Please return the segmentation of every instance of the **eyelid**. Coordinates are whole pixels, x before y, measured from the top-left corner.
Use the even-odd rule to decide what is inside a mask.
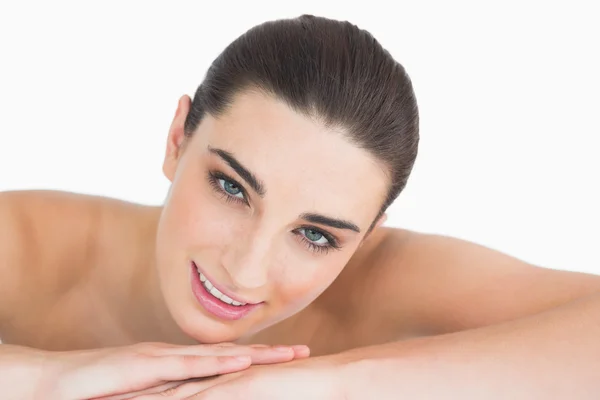
[[[249,204],[249,197],[248,192],[242,184],[241,184],[235,179],[222,172],[214,170],[215,171],[209,171],[209,180],[218,186],[218,190],[224,195],[233,200],[238,201],[245,202],[243,203]],[[236,197],[227,192],[215,181],[220,179],[228,181],[234,184],[239,187],[242,194],[243,194],[243,198]]]
[[[339,250],[341,247],[337,238],[337,237],[326,230],[312,225],[303,225],[292,231],[297,235],[298,235],[305,245],[308,246],[309,250],[315,253],[323,253],[327,254],[330,250]],[[249,201],[248,192],[242,184],[230,176],[220,171],[213,170],[208,172],[208,178],[214,189],[224,196],[225,196],[228,201],[236,201],[249,205]],[[306,236],[299,232],[301,230],[312,230],[321,233],[327,240],[329,244],[323,245],[316,244],[308,239]],[[223,189],[217,181],[221,179],[228,181],[234,184],[240,188],[243,198],[232,195]]]
[[[329,244],[324,246],[323,245],[319,245],[312,243],[316,246],[321,247],[327,247],[329,246],[333,248],[338,249],[340,248],[339,240],[335,236],[323,229],[314,226],[308,225],[303,225],[305,226],[301,226],[297,229],[312,230],[316,231],[320,233],[328,240]],[[304,239],[308,240],[307,238]]]
[[[304,246],[311,252],[317,254],[328,254],[332,250],[339,250],[341,247],[337,245],[333,245],[330,243],[326,245],[318,245],[306,238],[305,236],[298,232],[295,232],[302,244]]]

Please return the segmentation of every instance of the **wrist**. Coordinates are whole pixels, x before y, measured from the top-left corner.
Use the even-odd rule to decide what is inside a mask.
[[[59,364],[57,358],[58,353],[47,351],[36,351],[36,359],[32,366],[32,374],[35,378],[35,385],[33,385],[34,399],[45,399],[52,400],[61,398],[56,391],[59,374]]]
[[[0,347],[1,351],[0,358],[0,385],[4,388],[11,388],[8,394],[17,398],[46,399],[55,399],[47,394],[51,391],[52,381],[50,375],[49,363],[51,359],[49,352],[21,346],[2,344]]]

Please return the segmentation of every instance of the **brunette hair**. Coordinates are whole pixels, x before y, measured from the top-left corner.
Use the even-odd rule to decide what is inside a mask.
[[[234,41],[215,59],[195,94],[190,111],[185,122],[185,135],[191,136],[207,112],[216,117],[223,114],[232,103],[234,96],[244,90],[260,90],[283,101],[296,111],[321,121],[328,126],[341,127],[351,142],[367,151],[386,166],[390,181],[389,191],[378,216],[384,213],[405,187],[417,155],[419,138],[419,118],[417,104],[411,81],[402,65],[391,56],[370,33],[350,23],[309,15],[296,18],[271,21],[253,27]]]

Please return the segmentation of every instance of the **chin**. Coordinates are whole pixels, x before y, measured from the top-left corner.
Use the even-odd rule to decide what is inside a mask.
[[[171,311],[173,319],[178,326],[185,335],[202,344],[213,344],[225,342],[233,342],[245,333],[240,331],[239,327],[234,327],[231,322],[225,321],[221,322],[209,317],[205,315],[194,307],[188,303],[184,305],[179,304],[174,307],[175,309]]]
[[[182,327],[185,333],[196,341],[203,344],[215,344],[227,342],[233,342],[237,341],[241,337],[235,332],[229,331],[225,329],[212,328],[208,329],[193,329],[196,327],[191,327],[188,329]]]

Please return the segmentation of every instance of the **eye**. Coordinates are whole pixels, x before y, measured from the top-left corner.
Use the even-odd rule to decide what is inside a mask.
[[[341,247],[337,239],[332,235],[328,233],[312,227],[302,227],[294,231],[294,232],[311,252],[327,254],[331,249],[339,250]]]
[[[223,197],[227,201],[233,201],[248,204],[246,192],[242,185],[241,185],[233,179],[222,173],[215,171],[208,172],[207,178],[214,191]]]
[[[313,229],[307,228],[303,228],[298,231],[305,237],[305,238],[316,245],[321,246],[326,246],[330,245],[330,242],[325,236],[322,232]]]
[[[227,193],[230,195],[237,197],[241,199],[244,199],[244,194],[242,188],[236,183],[232,181],[222,178],[218,178],[217,181],[222,189]]]

